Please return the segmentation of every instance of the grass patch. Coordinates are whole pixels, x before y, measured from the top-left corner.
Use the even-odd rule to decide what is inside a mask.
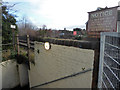
[[[20,48],[20,55],[22,55],[26,57],[27,57],[27,49],[23,48]],[[32,50],[30,50],[30,61],[34,61],[34,51]]]
[[[15,53],[14,51],[9,49],[5,51],[2,52],[2,61],[12,60],[10,59],[14,60],[18,60],[17,61],[19,64],[24,63],[28,63],[27,49],[21,48],[20,49],[20,53],[18,56],[16,51]],[[30,50],[30,61],[33,62],[34,62],[34,54],[33,50]]]

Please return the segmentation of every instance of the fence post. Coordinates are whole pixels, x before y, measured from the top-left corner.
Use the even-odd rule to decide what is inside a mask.
[[[13,45],[13,50],[16,51],[15,42],[15,32],[13,27],[12,31],[12,35]]]
[[[104,56],[105,42],[105,37],[104,33],[101,33],[100,46],[100,55],[99,62],[99,66],[98,79],[98,88],[102,88],[102,84],[103,74],[102,76],[103,72],[103,68],[104,62],[103,64],[104,60]]]
[[[27,45],[28,51],[27,49],[28,59],[30,59],[30,44],[29,35],[27,35]]]
[[[17,33],[16,37],[17,39],[17,55],[19,55],[19,35]]]
[[[27,35],[27,50],[28,62],[30,62],[30,44],[29,35]],[[28,63],[29,71],[30,69],[30,65]]]

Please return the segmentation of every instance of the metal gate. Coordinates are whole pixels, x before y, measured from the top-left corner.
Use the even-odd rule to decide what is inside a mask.
[[[119,88],[120,88],[120,33],[114,32],[105,32],[101,33],[101,39],[100,44],[101,42],[100,53],[100,58],[99,71],[98,86],[98,88],[111,88],[115,90]]]

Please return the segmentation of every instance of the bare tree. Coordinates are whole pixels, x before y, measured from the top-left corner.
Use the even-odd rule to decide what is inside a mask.
[[[18,24],[19,32],[20,35],[24,35],[29,34],[27,35],[35,36],[37,27],[36,26],[32,24],[30,20],[28,20],[26,16],[23,16],[22,20],[20,20]]]
[[[46,25],[42,25],[42,29],[45,30],[47,29],[47,26]]]

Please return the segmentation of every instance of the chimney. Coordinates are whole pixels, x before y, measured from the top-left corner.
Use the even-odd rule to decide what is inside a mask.
[[[120,6],[120,0],[118,3],[118,6]]]
[[[117,10],[120,10],[120,2],[119,0],[118,4],[119,8],[118,6]]]
[[[66,28],[63,29],[66,30]]]

